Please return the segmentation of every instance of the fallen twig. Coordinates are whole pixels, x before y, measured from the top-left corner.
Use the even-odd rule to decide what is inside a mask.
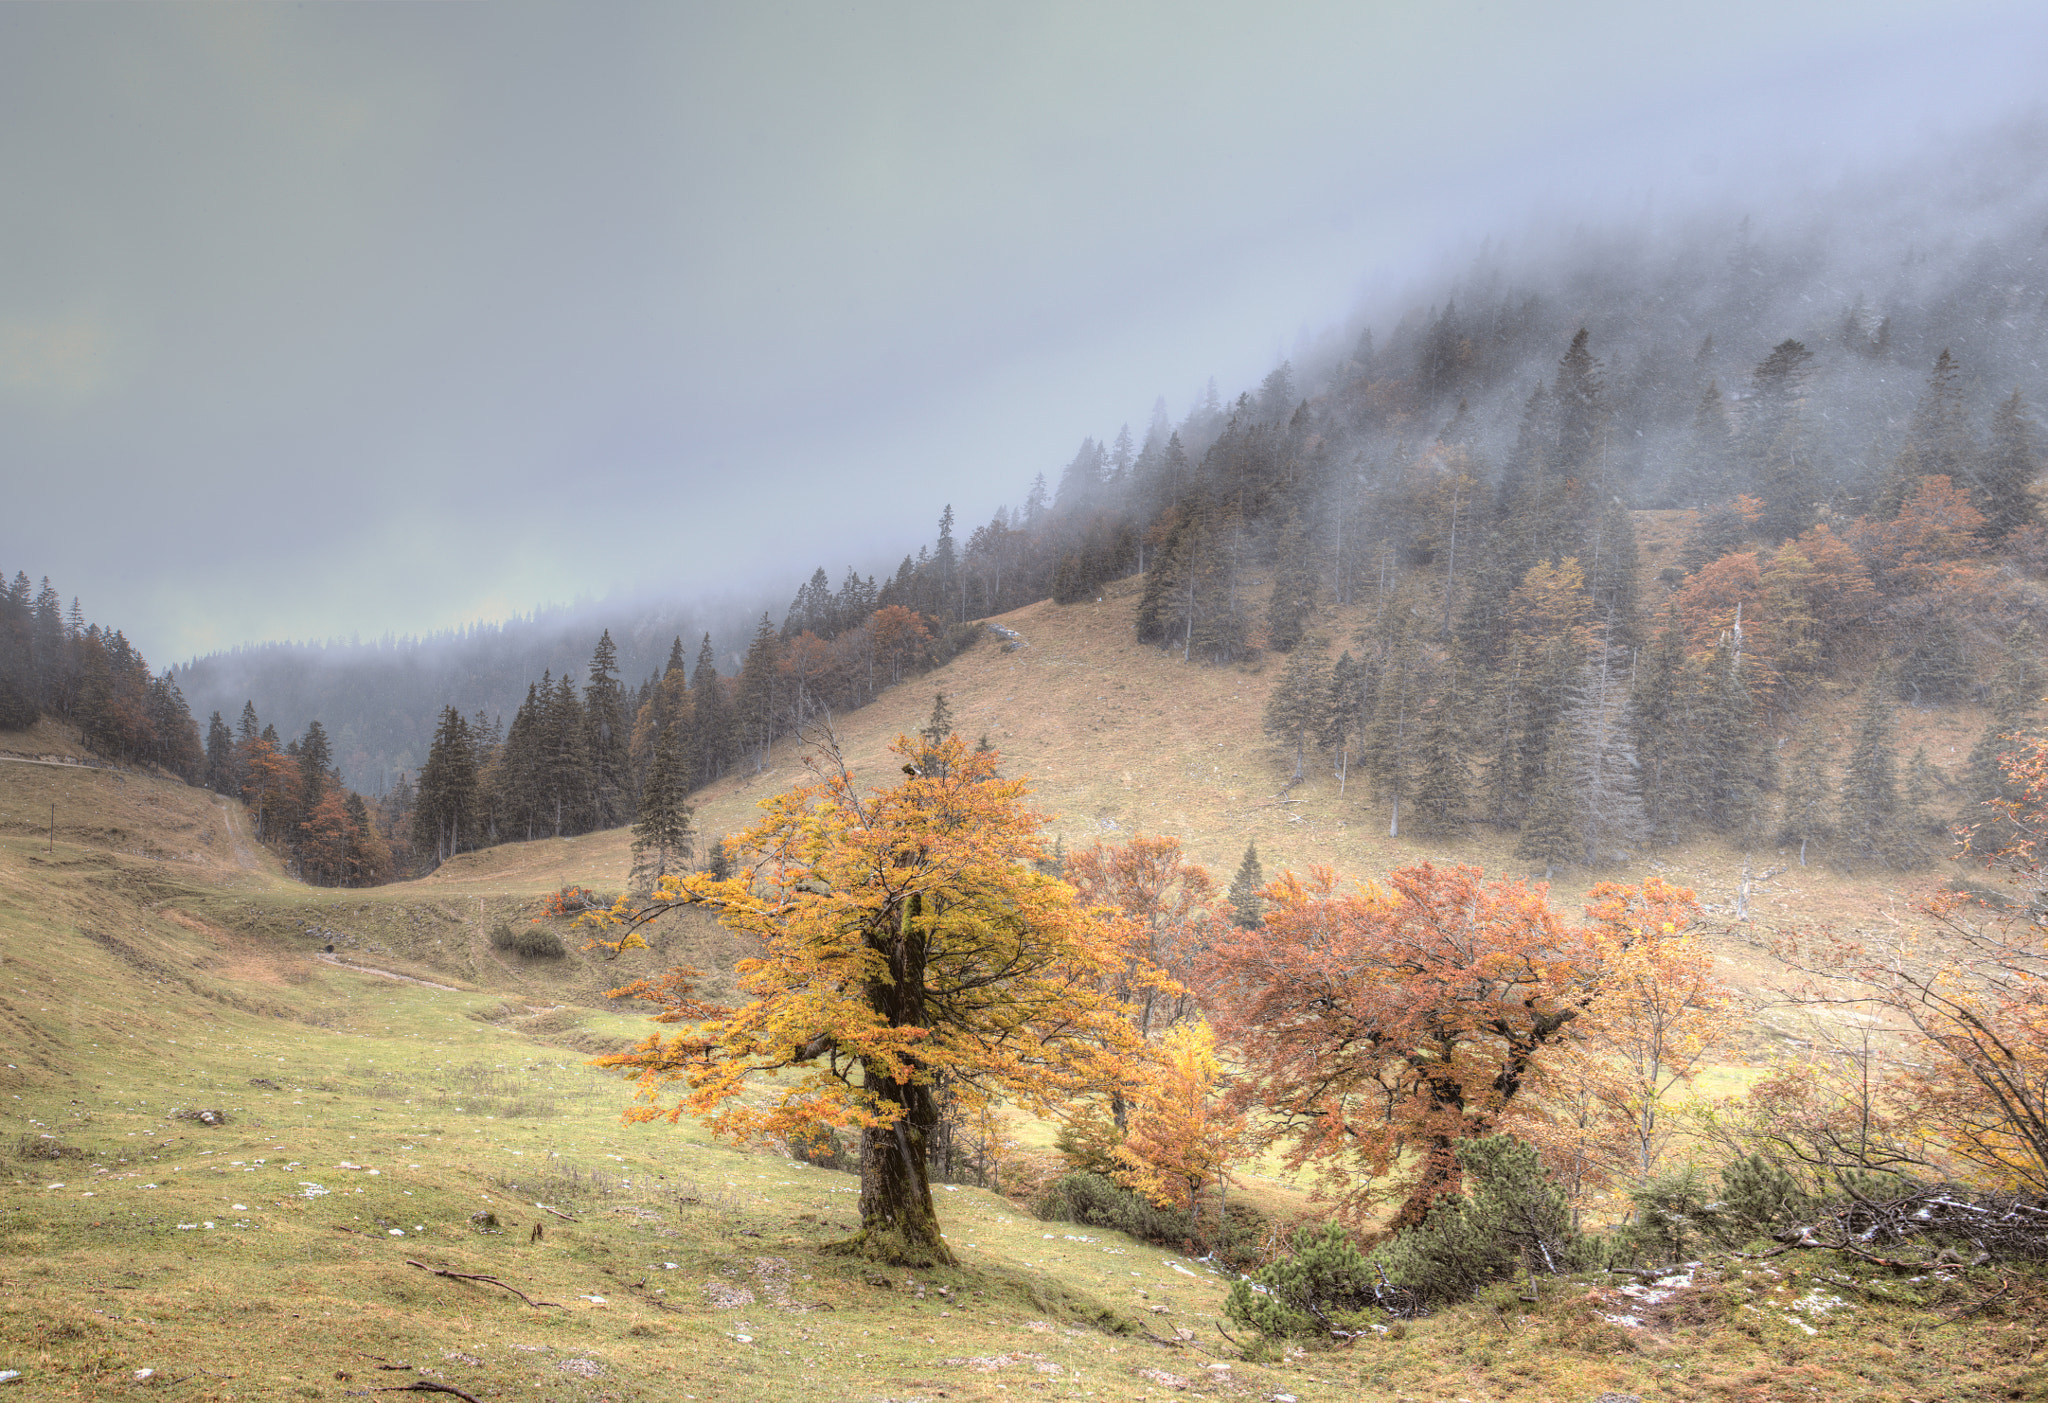
[[[580,1219],[544,1204],[536,1203],[535,1207],[566,1221],[575,1222],[580,1222]]]
[[[430,1266],[407,1258],[406,1264],[422,1270],[438,1277],[489,1284],[505,1290],[533,1307],[560,1307],[560,1303],[535,1300],[516,1288],[493,1276],[461,1273]]]

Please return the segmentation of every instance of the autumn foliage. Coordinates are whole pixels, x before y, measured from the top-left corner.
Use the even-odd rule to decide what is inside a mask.
[[[1109,923],[1076,901],[1071,887],[1037,870],[1039,816],[1025,805],[1025,783],[997,775],[995,752],[973,752],[951,735],[938,743],[897,740],[904,778],[886,787],[862,788],[830,748],[813,761],[814,782],[763,803],[764,817],[739,839],[743,869],[724,881],[707,873],[663,878],[653,903],[634,913],[621,904],[600,921],[618,928],[611,949],[636,945],[644,922],[683,904],[710,908],[726,926],[759,942],[762,954],[739,965],[746,1002],[733,1010],[693,1009],[705,1016],[601,1063],[637,1077],[640,1102],[630,1119],[699,1117],[717,1134],[743,1139],[813,1135],[820,1124],[859,1132],[862,1226],[852,1249],[898,1263],[951,1261],[936,1221],[926,1170],[942,1091],[971,1111],[999,1098],[1045,1114],[1061,1100],[1107,1083],[1138,1046],[1127,1010],[1102,989],[1120,954]],[[683,981],[665,990],[671,1002],[695,998]]]
[[[1216,950],[1206,972],[1224,1041],[1243,1064],[1242,1101],[1261,1105],[1288,1143],[1289,1165],[1311,1167],[1340,1213],[1356,1221],[1392,1193],[1404,1195],[1394,1226],[1417,1223],[1434,1198],[1459,1186],[1456,1142],[1509,1127],[1540,1112],[1528,1091],[1544,1057],[1592,1002],[1596,949],[1586,932],[1567,926],[1550,910],[1542,887],[1486,880],[1477,868],[1422,863],[1344,893],[1329,868],[1282,876],[1267,886],[1265,927]]]

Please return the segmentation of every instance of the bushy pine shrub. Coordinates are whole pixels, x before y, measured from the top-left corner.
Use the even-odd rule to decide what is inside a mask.
[[[1149,1242],[1177,1246],[1196,1237],[1195,1225],[1189,1214],[1159,1207],[1143,1196],[1100,1174],[1078,1171],[1063,1175],[1049,1185],[1033,1209],[1040,1219],[1107,1228]]]
[[[1271,1337],[1322,1338],[1357,1330],[1370,1310],[1406,1315],[1471,1296],[1480,1288],[1527,1271],[1555,1275],[1594,1265],[1599,1249],[1576,1229],[1565,1193],[1546,1174],[1534,1149],[1508,1135],[1464,1141],[1456,1149],[1469,1192],[1439,1198],[1419,1225],[1401,1233],[1366,1256],[1336,1223],[1297,1230],[1288,1255],[1235,1284],[1224,1306],[1233,1319]]]
[[[493,948],[530,958],[557,959],[565,958],[568,952],[559,934],[546,926],[532,925],[517,929],[502,921],[493,930],[490,937]]]
[[[1496,1135],[1460,1142],[1456,1151],[1466,1178],[1467,1194],[1445,1196],[1432,1205],[1421,1224],[1396,1236],[1374,1254],[1394,1283],[1413,1291],[1427,1306],[1466,1298],[1487,1283],[1509,1279],[1523,1270],[1554,1275],[1590,1266],[1598,1252],[1575,1227],[1566,1194],[1546,1175],[1535,1149],[1508,1135]]]
[[[1233,1321],[1270,1338],[1313,1338],[1365,1328],[1365,1315],[1380,1304],[1380,1274],[1339,1223],[1297,1228],[1285,1256],[1232,1285],[1224,1309]]]

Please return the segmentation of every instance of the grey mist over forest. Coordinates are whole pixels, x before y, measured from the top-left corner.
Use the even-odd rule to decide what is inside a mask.
[[[1527,15],[1485,6],[1042,9],[1016,14],[817,7],[770,15],[617,6],[600,26],[569,10],[17,7],[0,16],[0,172],[11,192],[0,291],[0,450],[8,466],[0,561],[80,597],[158,665],[265,640],[426,635],[599,599],[585,633],[663,611],[681,627],[743,630],[818,567],[886,576],[953,504],[961,538],[1071,460],[1077,439],[1144,438],[1156,398],[1176,425],[1290,362],[1300,395],[1326,388],[1369,325],[1381,336],[1491,275],[1537,292],[1549,327],[1583,319],[1612,368],[1677,328],[1637,336],[1612,291],[1696,287],[1744,218],[1772,261],[1751,289],[1758,337],[1794,336],[1836,296],[1907,300],[1983,236],[2008,239],[2040,167],[2021,119],[2048,32],[2035,6],[1745,4],[1702,15],[1614,4]],[[1970,375],[2009,379],[2012,368],[1958,351]],[[1763,350],[1722,340],[1731,364],[1754,365]]]

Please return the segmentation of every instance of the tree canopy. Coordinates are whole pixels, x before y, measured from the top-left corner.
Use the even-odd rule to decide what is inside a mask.
[[[682,977],[628,987],[688,1027],[602,1061],[640,1079],[633,1120],[698,1116],[716,1133],[735,1138],[815,1136],[820,1125],[859,1131],[862,1225],[848,1249],[904,1265],[951,1261],[938,1229],[926,1168],[942,1091],[973,1106],[1004,1098],[1042,1113],[1072,1094],[1106,1082],[1138,1046],[1128,1012],[1103,990],[1122,937],[1114,921],[1079,904],[1071,887],[1036,870],[1041,817],[1025,805],[1025,782],[997,775],[995,751],[974,751],[950,734],[937,743],[897,739],[903,778],[885,787],[862,787],[830,744],[810,760],[813,782],[763,803],[762,820],[736,840],[742,859],[726,880],[707,873],[663,878],[651,903],[634,912],[622,902],[603,918],[617,933],[608,948],[636,946],[645,922],[685,904],[710,908],[727,927],[759,940],[762,953],[739,966],[746,1002],[732,1009],[699,1005]],[[681,1099],[661,1104],[678,1083]]]

